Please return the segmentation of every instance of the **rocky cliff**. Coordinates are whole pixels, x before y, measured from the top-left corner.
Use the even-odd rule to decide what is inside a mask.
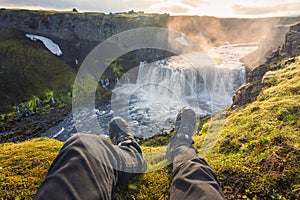
[[[109,37],[120,32],[134,28],[151,26],[156,27],[166,27],[168,19],[168,15],[135,13],[127,14],[111,14],[107,15],[102,13],[88,13],[66,12],[39,11],[21,10],[10,10],[2,9],[0,12],[0,32],[12,28],[20,30],[26,33],[41,35],[51,39],[60,46],[63,52],[62,59],[69,65],[78,68],[85,57],[95,46]]]
[[[285,35],[285,43],[272,52],[270,56],[268,56],[266,62],[263,64],[258,66],[248,73],[246,83],[243,84],[235,94],[233,98],[233,103],[232,108],[238,108],[244,106],[249,103],[255,101],[261,90],[266,84],[269,84],[268,79],[268,75],[270,71],[277,70],[283,68],[287,65],[295,60],[294,57],[299,55],[300,51],[300,23],[297,23],[290,27],[289,32]]]
[[[208,46],[223,44],[227,42],[233,43],[250,42],[259,43],[260,47],[258,51],[244,60],[247,66],[251,67],[261,63],[268,54],[280,44],[284,43],[284,36],[288,29],[288,25],[299,21],[300,17],[265,18],[263,19],[224,19],[212,17],[182,16],[174,16],[155,14],[133,13],[108,14],[98,13],[88,13],[66,12],[18,10],[12,10],[0,9],[0,32],[12,28],[20,30],[26,33],[41,35],[49,38],[60,45],[63,52],[62,59],[69,65],[76,69],[91,50],[98,44],[109,37],[120,32],[131,29],[141,27],[165,27],[182,32],[193,39],[205,48]],[[150,52],[141,53],[142,58]]]
[[[286,35],[286,40],[285,44],[282,49],[281,52],[281,53],[285,53],[289,56],[297,56],[300,52],[300,23],[298,23],[291,27],[289,32]]]

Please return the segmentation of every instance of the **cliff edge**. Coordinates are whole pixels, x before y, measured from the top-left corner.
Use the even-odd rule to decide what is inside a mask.
[[[260,65],[249,72],[247,76],[247,80],[238,90],[233,97],[233,103],[231,107],[233,109],[239,108],[244,106],[254,101],[255,101],[261,90],[266,84],[265,82],[268,78],[269,73],[272,73],[272,71],[284,68],[289,64],[295,60],[294,57],[300,54],[300,23],[298,23],[292,26],[291,26],[289,31],[286,35],[284,44],[279,47],[278,49],[273,51],[271,55],[267,57],[265,64]]]

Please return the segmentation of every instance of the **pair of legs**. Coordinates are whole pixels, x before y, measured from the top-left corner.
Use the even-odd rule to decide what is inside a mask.
[[[110,124],[109,131],[112,144],[106,140],[94,135],[88,135],[78,134],[70,138],[65,144],[52,164],[45,180],[40,187],[34,198],[35,199],[111,199],[115,187],[119,185],[128,183],[128,181],[138,174],[146,171],[146,162],[138,145],[133,136],[127,123],[121,118],[114,118]],[[193,141],[192,138],[196,120],[194,112],[186,107],[177,116],[174,134],[168,146],[167,155],[168,160],[173,164],[173,176],[170,194],[170,199],[224,199],[222,192],[215,175],[204,159],[199,158],[195,150],[192,146]]]

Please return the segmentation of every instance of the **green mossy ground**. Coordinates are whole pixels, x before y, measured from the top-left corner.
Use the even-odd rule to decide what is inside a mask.
[[[300,193],[300,161],[300,141],[299,137],[300,129],[300,57],[298,57],[295,62],[290,64],[283,69],[271,72],[268,79],[257,100],[243,108],[230,114],[225,118],[219,115],[203,125],[201,130],[193,137],[200,156],[204,156],[216,172],[227,199],[300,199]],[[56,140],[40,138],[17,144],[9,143],[0,145],[0,199],[30,199],[46,175],[47,170],[62,144]],[[132,180],[128,186],[120,187],[114,195],[114,199],[168,199],[168,193],[170,185],[170,168],[165,166],[164,152],[166,148],[164,140],[160,135],[159,139],[146,141],[141,145],[145,156],[150,161],[149,166],[151,173],[146,173]]]
[[[37,189],[46,175],[49,168],[52,162],[57,154],[63,143],[58,141],[45,138],[40,138],[32,140],[27,141],[18,144],[8,143],[0,145],[0,185],[1,190],[0,195],[0,199],[31,199]]]
[[[8,30],[0,33],[0,113],[4,113],[11,112],[16,105],[38,99],[42,101],[48,101],[52,96],[59,101],[69,103],[71,99],[71,93],[72,87],[75,77],[75,72],[61,60],[46,49],[41,42],[34,42],[27,38],[23,32],[16,30]]]

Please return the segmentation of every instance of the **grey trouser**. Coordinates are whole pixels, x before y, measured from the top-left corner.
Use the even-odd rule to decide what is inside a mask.
[[[170,194],[170,200],[214,200],[225,199],[222,191],[216,176],[206,161],[198,156],[195,149],[193,147],[181,146],[175,150],[175,154],[173,162],[172,182]]]
[[[86,199],[90,200],[95,199],[111,199],[113,192],[117,185],[125,184],[131,179],[139,173],[146,170],[146,162],[143,156],[132,146],[117,146],[95,135],[75,135],[66,142],[51,166],[45,180],[42,184],[33,199],[47,199],[51,200],[68,199]],[[180,162],[174,163],[172,184],[170,198],[175,199],[223,199],[222,193],[216,178],[213,172],[204,160],[198,158],[194,149],[185,147],[189,150],[184,150],[187,156],[188,160],[184,159],[184,163]],[[94,152],[98,152],[97,156],[91,154],[89,148],[93,148]],[[121,166],[122,171],[112,166]],[[111,163],[110,167],[107,163]]]

